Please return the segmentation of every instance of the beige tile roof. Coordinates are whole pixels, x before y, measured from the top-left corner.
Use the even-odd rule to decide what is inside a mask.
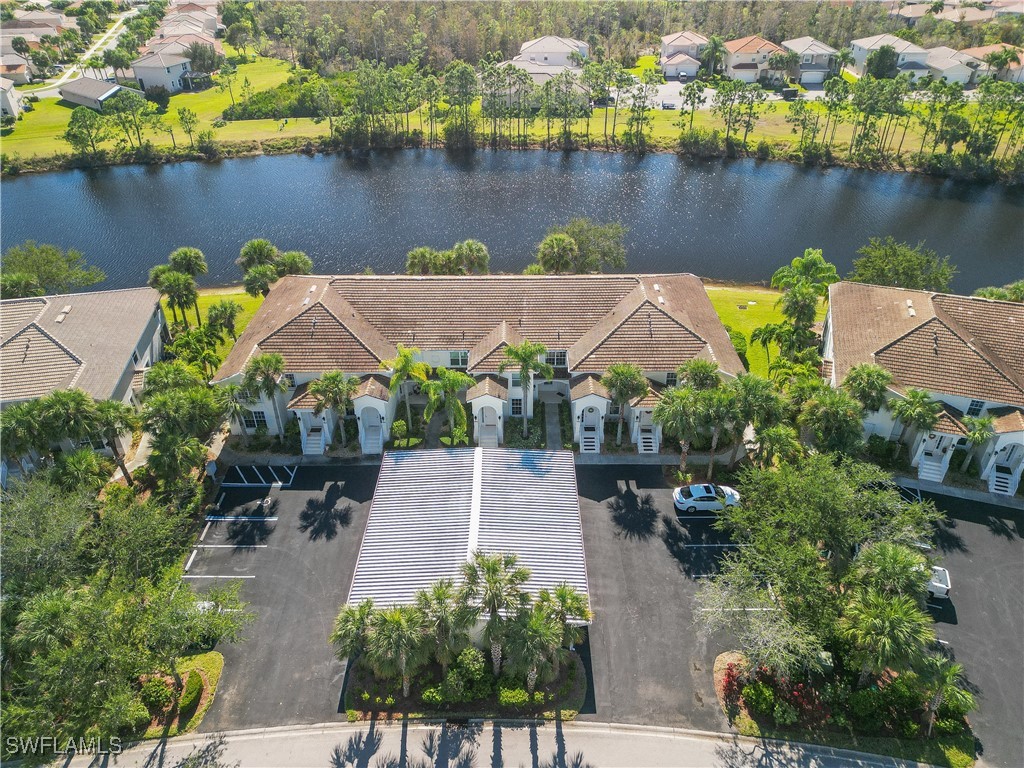
[[[294,391],[292,397],[287,406],[288,410],[302,409],[306,410],[315,408],[317,404],[316,398],[309,392],[309,383],[304,383],[297,386]]]
[[[943,409],[935,426],[935,430],[946,434],[955,435],[967,435],[967,430],[962,422],[964,415],[962,412],[947,403],[943,402]]]
[[[642,396],[631,401],[630,405],[634,408],[654,408],[662,398],[662,393],[664,386],[656,382],[648,380],[648,391]]]
[[[145,376],[149,369],[147,368],[141,368],[135,370],[132,377],[131,388],[134,393],[138,394],[143,390],[145,382]]]
[[[751,35],[745,37],[725,42],[724,46],[728,52],[733,54],[740,53],[758,53],[765,52],[770,53],[781,52],[782,48],[778,45],[762,37],[755,35]]]
[[[1008,407],[1000,407],[1002,408],[990,409],[986,415],[994,416],[993,425],[993,429],[996,433],[1001,434],[1020,431],[1024,433],[1024,411],[1018,408]]]
[[[666,46],[680,46],[693,45],[702,46],[707,45],[709,39],[698,33],[691,31],[685,31],[661,36],[662,44]]]
[[[477,383],[468,389],[466,395],[466,400],[471,401],[483,396],[491,396],[503,400],[507,399],[507,389],[504,383],[497,376],[489,375],[485,375],[477,378]]]
[[[601,377],[596,374],[590,373],[574,376],[570,381],[570,395],[573,400],[587,395],[596,395],[606,399],[611,400],[610,394],[606,387],[601,383]]]
[[[0,401],[42,397],[55,389],[70,386],[79,387],[98,400],[124,396],[123,388],[129,386],[137,364],[131,359],[134,350],[150,340],[144,339],[159,308],[159,293],[149,288],[90,292],[0,301],[0,341],[4,346]],[[24,356],[24,344],[29,341],[29,356]]]
[[[355,373],[376,371],[380,360],[393,356],[397,342],[427,350],[470,350],[469,372],[495,371],[504,358],[503,345],[527,339],[544,344],[549,350],[570,350],[586,336],[589,341],[568,356],[569,368],[579,371],[583,356],[598,371],[609,362],[633,362],[654,370],[672,370],[696,355],[717,361],[725,372],[736,376],[743,368],[700,282],[693,274],[666,275],[492,276],[440,277],[378,276],[290,276],[279,280],[218,371],[217,381],[242,373],[251,354],[276,350],[285,357],[288,372],[338,370]]]
[[[369,374],[361,377],[359,385],[353,395],[352,399],[368,396],[375,399],[387,401],[390,397],[389,384],[389,378],[381,374]]]
[[[1024,332],[1024,305],[976,298],[842,282],[830,286],[830,313],[836,383],[840,384],[852,366],[865,362],[874,362],[885,367],[893,374],[897,387],[916,387],[938,393],[1012,404],[1024,404],[1024,353],[1019,342]]]

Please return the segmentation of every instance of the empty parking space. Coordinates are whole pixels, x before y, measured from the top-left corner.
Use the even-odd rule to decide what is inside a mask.
[[[229,467],[222,482],[222,487],[227,488],[261,486],[274,487],[289,487],[292,483],[298,470],[296,466],[280,465],[237,465]]]

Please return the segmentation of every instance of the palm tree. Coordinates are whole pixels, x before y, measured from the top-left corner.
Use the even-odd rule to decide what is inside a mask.
[[[802,455],[803,449],[795,429],[786,424],[777,424],[771,426],[755,429],[755,455],[761,468],[765,469],[771,466],[777,460],[784,462],[792,461]]]
[[[0,411],[0,455],[7,459],[20,459],[34,452],[44,453],[48,451],[50,440],[43,427],[42,400],[36,400],[13,404]]]
[[[781,346],[781,339],[785,331],[789,331],[789,325],[782,323],[769,323],[752,330],[750,338],[751,342],[760,344],[764,349],[766,353],[768,363],[772,364],[770,350],[771,345]]]
[[[781,290],[789,290],[798,284],[803,283],[812,287],[818,295],[827,298],[829,285],[840,280],[834,265],[824,260],[821,249],[807,248],[802,257],[796,257],[792,260],[790,265],[781,267],[772,275],[771,286]]]
[[[878,411],[885,407],[887,402],[886,392],[893,381],[893,376],[885,368],[873,363],[862,363],[852,367],[843,380],[842,387],[858,400],[866,411]]]
[[[490,642],[493,673],[496,678],[501,672],[503,635],[505,618],[501,615],[520,608],[529,600],[522,587],[530,577],[530,570],[518,565],[517,555],[507,553],[487,554],[476,550],[470,560],[462,566],[464,599],[468,603],[474,603],[477,608],[488,616],[485,634]]]
[[[23,272],[5,272],[0,277],[0,298],[26,298],[46,295],[45,290],[35,275]]]
[[[918,552],[904,545],[887,541],[880,541],[865,547],[858,553],[855,563],[855,572],[858,580],[864,588],[874,590],[884,595],[904,595],[909,596],[920,602],[927,590],[928,576],[925,557]]]
[[[279,255],[273,265],[275,268],[279,277],[283,277],[287,275],[308,275],[312,273],[313,267],[313,263],[306,253],[297,250],[284,252]]]
[[[254,239],[249,241],[241,248],[239,257],[236,261],[244,273],[257,266],[274,265],[279,255],[278,249],[267,239]]]
[[[65,490],[86,489],[93,492],[97,491],[104,485],[103,468],[97,454],[89,446],[69,452],[60,454],[56,463],[56,475],[58,482]]]
[[[182,313],[182,319],[186,328],[190,327],[184,311],[197,304],[198,292],[194,278],[184,273],[172,270],[160,274],[160,289],[167,297],[168,303],[173,310],[180,309]]]
[[[355,605],[348,604],[343,605],[335,620],[329,640],[334,647],[338,659],[355,659],[365,651],[370,629],[370,623],[375,611],[372,599],[368,598]]]
[[[717,68],[717,61],[722,58],[725,52],[725,47],[723,39],[719,36],[713,34],[708,40],[704,53],[704,62],[708,75],[714,75]]]
[[[499,374],[510,368],[517,368],[524,395],[522,413],[523,430],[522,434],[524,439],[528,436],[528,402],[532,386],[532,375],[537,372],[548,380],[553,379],[554,371],[553,367],[542,359],[547,351],[546,347],[542,344],[524,340],[520,345],[506,345],[505,350],[506,359],[499,364],[498,370]]]
[[[424,415],[424,423],[429,422],[436,411],[443,407],[449,426],[450,434],[454,442],[457,430],[466,431],[467,419],[464,407],[458,397],[459,393],[469,388],[475,383],[474,379],[461,371],[440,367],[435,370],[436,378],[424,382],[423,389],[427,396],[428,400]]]
[[[242,306],[237,302],[231,299],[223,299],[210,306],[207,312],[207,325],[226,332],[231,336],[233,340],[237,340],[235,323],[238,316],[242,311]]]
[[[538,595],[538,605],[548,612],[558,623],[561,635],[560,646],[569,650],[584,639],[584,626],[592,619],[593,615],[586,595],[563,581],[552,590],[542,589]],[[555,654],[553,658],[555,675],[558,675],[559,655]]]
[[[837,74],[842,72],[846,67],[855,64],[855,58],[851,49],[847,48],[842,48],[833,58],[833,64],[834,70]]]
[[[442,676],[446,675],[449,666],[469,641],[469,631],[476,619],[477,613],[462,600],[451,579],[442,579],[416,594],[416,606],[422,615],[428,636],[433,644],[433,656],[442,669]]]
[[[437,265],[438,252],[434,249],[427,246],[421,246],[413,249],[407,253],[406,264],[406,273],[412,275],[429,275],[434,273]]]
[[[487,274],[489,270],[489,252],[486,246],[481,241],[469,239],[458,243],[452,249],[455,260],[466,274]]]
[[[19,614],[16,627],[10,643],[23,654],[30,655],[69,646],[74,636],[77,625],[75,609],[78,605],[73,591],[54,589],[47,592],[41,592],[30,597]]]
[[[974,695],[963,687],[964,667],[960,664],[953,662],[945,656],[936,654],[924,656],[919,666],[919,674],[929,687],[931,694],[925,708],[925,713],[928,723],[927,735],[930,739],[937,714],[945,701],[952,701],[962,710],[970,711],[976,707]]]
[[[696,358],[685,363],[677,369],[678,386],[692,389],[696,391],[704,391],[718,387],[721,383],[718,365],[712,361]]]
[[[688,454],[694,436],[699,429],[695,407],[696,392],[689,388],[672,387],[664,391],[661,399],[656,405],[653,412],[653,421],[678,440],[680,447],[680,473],[686,473]]]
[[[891,406],[892,413],[903,425],[899,440],[904,440],[908,430],[912,427],[922,431],[929,430],[935,426],[943,407],[939,402],[933,401],[927,391],[914,388],[909,388],[902,399],[896,399]]]
[[[968,442],[965,459],[960,468],[960,473],[966,473],[973,457],[974,449],[986,443],[994,435],[993,424],[995,419],[991,416],[974,417],[964,416],[963,423],[967,430],[965,437]]]
[[[126,433],[133,432],[140,427],[140,420],[138,414],[134,408],[120,401],[106,400],[96,404],[97,419],[96,424],[98,431],[104,438],[113,455],[114,461],[120,469],[128,485],[133,486],[134,482],[124,460],[124,454],[120,451],[119,437]]]
[[[804,403],[798,418],[798,423],[812,434],[815,445],[823,452],[850,453],[860,442],[863,435],[863,410],[861,404],[844,390],[824,387]]]
[[[48,438],[48,443],[68,439],[75,443],[93,437],[97,432],[97,415],[95,402],[87,393],[80,389],[54,390],[42,400],[40,406],[41,430]]]
[[[612,402],[617,406],[619,415],[616,436],[616,445],[621,447],[622,439],[622,430],[626,415],[626,406],[634,400],[646,394],[649,384],[640,367],[633,364],[619,363],[610,365],[602,378],[601,382],[611,395]]]
[[[532,698],[537,680],[542,669],[550,665],[560,651],[561,629],[558,622],[544,606],[536,604],[531,609],[522,610],[507,626],[507,642],[510,667],[520,673],[525,673],[527,692]]]
[[[206,380],[202,373],[193,366],[182,360],[178,359],[171,361],[156,362],[146,373],[144,381],[143,399],[147,400],[154,395],[164,394],[176,390],[185,390],[205,386]]]
[[[197,438],[183,435],[175,430],[162,430],[153,434],[151,442],[152,450],[147,463],[156,476],[166,484],[173,483],[182,479],[201,466],[207,455],[207,449]]]
[[[402,393],[405,400],[407,423],[411,431],[412,427],[411,410],[408,394],[405,390],[405,384],[410,381],[426,382],[431,373],[431,367],[424,362],[418,361],[414,358],[421,353],[421,349],[414,347],[405,347],[400,342],[397,346],[396,357],[380,362],[380,369],[390,371],[389,391],[392,396]]]
[[[714,463],[719,441],[724,431],[733,431],[741,416],[735,389],[724,387],[718,387],[698,392],[693,402],[693,406],[696,411],[695,418],[703,428],[710,431],[711,439],[709,451],[709,463],[707,477],[709,481],[713,478]]]
[[[562,233],[556,233],[547,236],[538,246],[537,255],[537,261],[546,273],[557,275],[567,271],[572,271],[573,265],[577,263],[579,258],[579,249],[574,239]]]
[[[205,257],[200,249],[192,247],[183,247],[177,249],[170,254],[168,262],[173,271],[188,275],[194,279],[198,275],[207,273],[208,269]],[[198,293],[197,291],[193,305],[198,325],[202,325],[198,304]]]
[[[332,371],[323,374],[321,378],[309,384],[308,391],[315,401],[314,414],[318,416],[325,410],[330,409],[337,415],[340,423],[340,430],[342,447],[346,447],[345,425],[344,421],[346,412],[352,405],[352,398],[359,386],[360,378],[353,376],[347,376],[341,371]]]
[[[279,354],[273,353],[256,355],[251,358],[245,368],[242,386],[251,392],[257,392],[271,402],[278,430],[283,433],[283,425],[279,414],[278,401],[278,394],[287,390],[287,384],[284,378],[285,359]]]
[[[151,288],[158,291],[163,296],[168,296],[164,286],[164,278],[170,273],[175,272],[169,264],[160,264],[151,268],[148,274],[147,285]],[[174,322],[178,323],[177,308],[174,303],[169,301],[168,304],[172,310]]]
[[[235,423],[240,427],[244,427],[244,417],[250,410],[249,406],[253,404],[254,400],[251,395],[242,385],[235,383],[229,383],[216,388],[218,398],[225,418],[231,423]]]
[[[905,595],[892,596],[870,589],[859,593],[849,602],[840,621],[840,632],[852,645],[856,656],[860,659],[861,669],[859,687],[866,685],[872,676],[881,675],[888,667],[899,671],[912,666],[922,658],[927,647],[935,638],[930,617],[922,611],[914,599]]]
[[[396,606],[377,610],[371,615],[369,623],[369,635],[366,649],[368,658],[376,673],[383,677],[401,677],[403,696],[407,698],[410,693],[411,677],[425,661],[426,653],[425,633],[426,628],[422,614],[412,606]]]
[[[271,288],[275,282],[279,279],[277,270],[274,265],[258,265],[246,271],[243,277],[243,287],[248,294],[254,297],[261,295],[265,297],[269,294]]]

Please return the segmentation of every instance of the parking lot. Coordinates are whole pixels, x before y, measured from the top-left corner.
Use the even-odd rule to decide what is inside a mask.
[[[344,669],[334,657],[327,641],[337,611],[347,596],[378,471],[376,467],[301,468],[289,487],[234,487],[226,489],[218,509],[209,514],[186,577],[199,591],[224,579],[242,579],[242,596],[257,613],[257,620],[246,629],[246,639],[239,644],[220,646],[226,661],[216,701],[201,726],[205,732],[275,725],[324,722],[345,718],[337,713]]]

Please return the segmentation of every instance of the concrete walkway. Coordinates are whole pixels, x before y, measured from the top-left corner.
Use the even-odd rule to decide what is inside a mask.
[[[898,485],[932,494],[951,497],[1004,507],[1024,512],[1024,500],[1019,496],[1008,496],[927,481],[907,476],[895,475],[894,480]]]
[[[143,432],[137,449],[131,461],[125,463],[130,474],[146,463],[152,451],[151,436],[148,432]],[[111,479],[114,483],[122,478],[122,471],[117,467]]]
[[[562,450],[562,441],[560,429],[559,408],[560,398],[557,397],[547,398],[542,401],[545,403],[545,418],[546,446],[548,450]]]

